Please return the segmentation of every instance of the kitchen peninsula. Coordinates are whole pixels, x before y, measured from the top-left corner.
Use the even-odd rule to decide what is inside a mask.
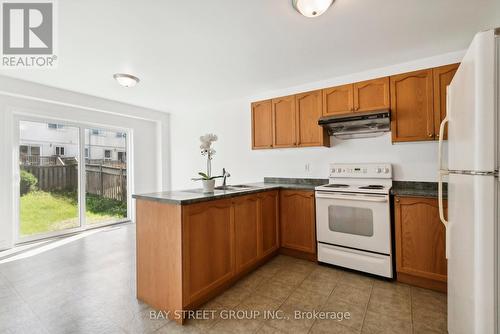
[[[195,309],[227,288],[245,275],[270,259],[279,251],[287,254],[312,260],[316,260],[316,245],[314,187],[329,182],[323,179],[268,179],[263,183],[227,187],[223,189],[216,189],[213,194],[204,194],[201,189],[157,193],[133,196],[137,201],[137,297],[157,309],[167,312],[170,317],[181,324],[184,320],[179,311]],[[280,225],[278,221],[287,222]]]

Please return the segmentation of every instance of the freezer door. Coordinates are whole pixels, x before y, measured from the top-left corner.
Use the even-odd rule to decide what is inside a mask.
[[[473,40],[456,73],[448,89],[447,110],[449,122],[448,127],[448,170],[467,171],[493,171],[497,169],[496,125],[495,106],[495,77],[499,68],[495,63],[496,53],[494,30],[478,33]]]
[[[497,178],[493,176],[477,176],[458,174],[449,174],[448,201],[448,224],[446,232],[446,238],[448,258],[448,333],[496,333],[496,310],[495,306],[496,286],[496,222],[498,201],[497,197]]]

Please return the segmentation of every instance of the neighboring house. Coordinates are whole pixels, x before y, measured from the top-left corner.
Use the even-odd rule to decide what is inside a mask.
[[[48,123],[30,122],[22,121],[20,128],[20,156],[34,156],[53,157],[57,156],[67,158],[78,157],[79,146],[78,141],[79,136],[77,129],[72,127],[54,123]],[[99,129],[85,129],[85,150],[84,155],[86,159],[95,160],[106,160],[126,162],[126,133],[110,131]]]

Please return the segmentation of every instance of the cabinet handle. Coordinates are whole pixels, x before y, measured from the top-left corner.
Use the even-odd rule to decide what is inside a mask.
[[[439,138],[439,134],[434,135],[437,137],[435,138]]]
[[[399,203],[400,201],[400,199],[398,198],[396,198],[396,202]]]
[[[433,134],[432,133],[428,133],[428,137],[433,137]]]

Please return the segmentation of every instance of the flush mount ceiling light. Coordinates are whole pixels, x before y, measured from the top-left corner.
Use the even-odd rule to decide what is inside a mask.
[[[138,84],[140,80],[140,79],[132,75],[123,73],[117,73],[113,75],[113,78],[121,85],[125,87],[132,87]]]
[[[292,0],[292,4],[297,11],[306,17],[316,17],[322,15],[332,4],[335,0]]]

